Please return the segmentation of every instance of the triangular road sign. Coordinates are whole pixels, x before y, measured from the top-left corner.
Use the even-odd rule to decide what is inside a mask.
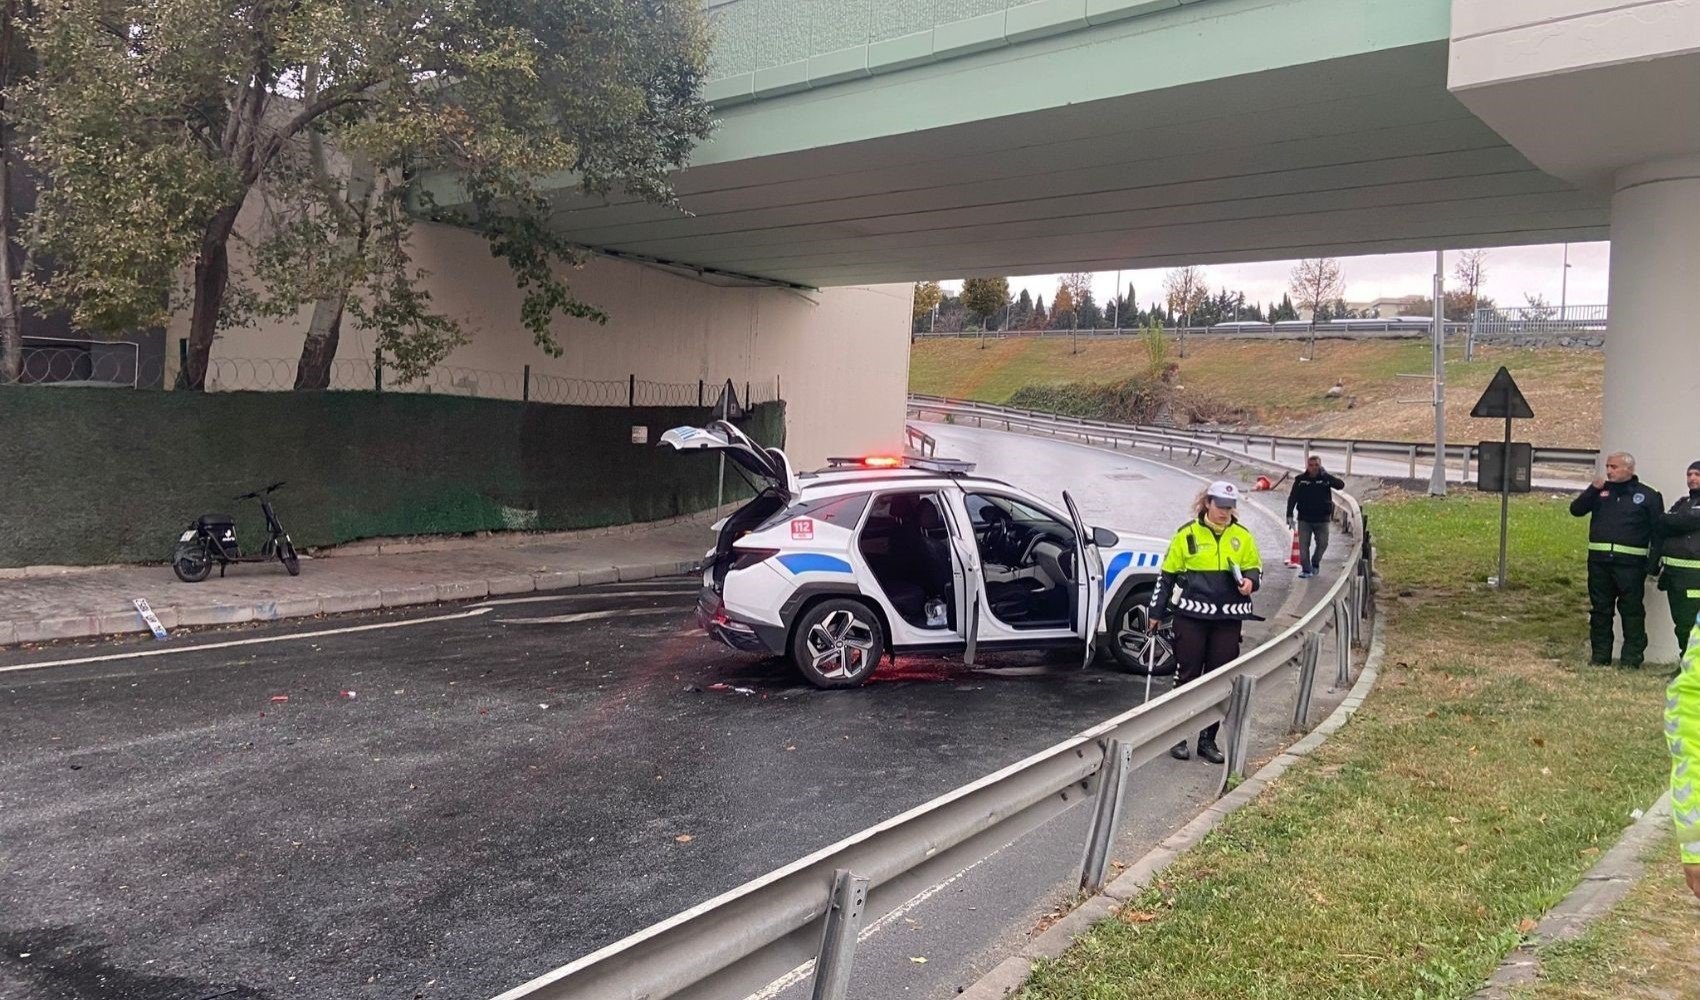
[[[1528,419],[1535,415],[1507,368],[1502,366],[1495,375],[1487,388],[1472,410],[1470,416],[1480,418],[1509,418]]]
[[[728,379],[725,383],[720,399],[716,401],[714,408],[724,419],[737,420],[743,419],[746,415],[745,408],[740,402],[732,381]]]

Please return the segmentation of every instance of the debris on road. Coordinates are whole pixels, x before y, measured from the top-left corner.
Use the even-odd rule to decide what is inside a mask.
[[[277,704],[280,703],[287,703],[289,700],[289,696],[285,694],[283,695],[275,695],[270,698],[271,703]]]
[[[353,690],[344,690],[340,692],[340,697],[352,700],[357,698],[357,692]]]
[[[694,837],[689,834],[680,834],[674,838],[677,843],[685,844],[693,841]]]

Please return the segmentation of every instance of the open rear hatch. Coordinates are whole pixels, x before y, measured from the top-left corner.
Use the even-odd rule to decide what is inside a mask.
[[[757,491],[757,496],[723,521],[717,541],[713,572],[714,585],[718,590],[735,557],[732,543],[789,505],[799,492],[797,476],[787,456],[778,449],[762,447],[729,422],[717,419],[704,427],[682,426],[663,432],[658,443],[682,451],[710,451],[719,453],[736,464]]]

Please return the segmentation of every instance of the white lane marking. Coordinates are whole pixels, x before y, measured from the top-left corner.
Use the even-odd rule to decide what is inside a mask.
[[[864,943],[872,937],[968,874],[976,868],[996,857],[1013,844],[1013,840],[942,881],[916,894],[892,911],[866,927],[858,935],[858,943]],[[787,990],[813,975],[815,960],[809,960],[750,996],[744,1000],[774,1000]]]
[[[626,617],[653,615],[677,615],[684,613],[678,608],[652,608],[650,609],[638,609],[588,612],[537,618],[497,619],[498,624],[564,624],[587,621]]]
[[[465,619],[486,614],[491,609],[475,609],[443,616],[378,623],[274,636],[256,637],[212,643],[162,648],[152,648],[123,653],[101,655],[0,667],[0,673],[30,670],[197,652],[260,644],[264,644],[370,631],[391,629]]]
[[[566,600],[584,600],[607,597],[652,597],[682,595],[689,595],[701,588],[693,587],[688,589],[669,590],[659,589],[636,591],[582,592],[566,593],[537,597],[502,599],[484,601],[472,606],[480,608],[492,608],[500,606],[550,602]]]

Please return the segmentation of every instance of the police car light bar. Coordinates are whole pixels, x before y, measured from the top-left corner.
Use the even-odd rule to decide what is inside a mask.
[[[827,460],[829,469],[838,470],[854,468],[871,469],[886,469],[907,468],[947,475],[964,475],[972,472],[976,467],[975,463],[963,460],[932,457],[875,455],[858,457],[832,457]]]

